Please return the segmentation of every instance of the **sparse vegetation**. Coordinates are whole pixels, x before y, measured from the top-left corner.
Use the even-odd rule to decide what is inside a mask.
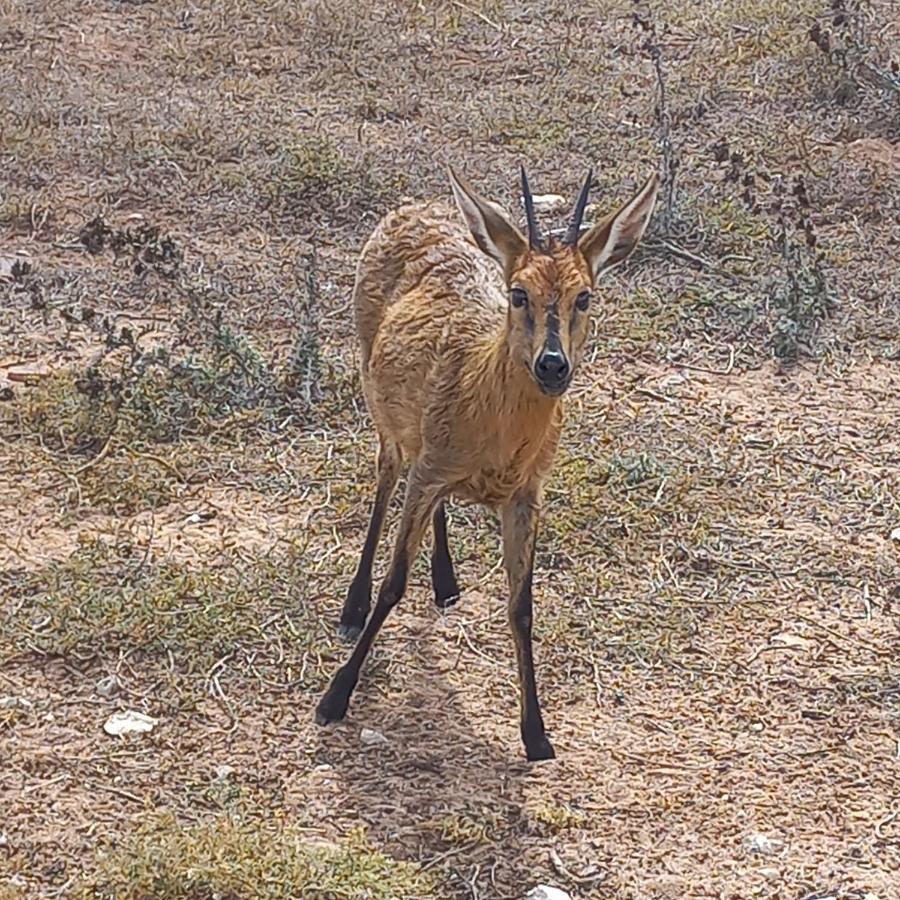
[[[539,827],[551,834],[557,834],[571,829],[584,827],[587,823],[587,816],[581,811],[573,808],[567,804],[548,804],[536,807],[532,812],[532,817]]]
[[[227,897],[235,900],[294,897],[327,900],[390,900],[400,897],[435,898],[431,879],[414,865],[392,859],[371,847],[359,830],[338,845],[314,841],[304,831],[284,821],[223,816],[198,824],[181,825],[170,815],[162,814],[151,817],[122,845],[104,854],[91,882],[80,887],[81,897],[110,897],[140,900],[149,896],[161,900],[192,900],[199,897]]]
[[[454,846],[490,845],[496,842],[503,824],[497,815],[490,809],[449,813],[434,823],[434,830],[442,841]]]
[[[773,346],[776,357],[789,361],[796,360],[800,354],[814,355],[811,343],[827,315],[834,310],[835,302],[825,270],[824,254],[817,248],[817,238],[810,219],[811,208],[803,179],[796,178],[792,187],[792,198],[785,198],[786,188],[780,184],[776,187],[776,204],[778,220],[777,246],[781,253],[783,281],[775,286],[772,301],[777,316],[774,326]],[[794,213],[796,224],[790,222],[790,213]],[[798,242],[798,232],[803,234]]]
[[[0,10],[0,753],[0,897],[90,896],[151,897],[519,898],[536,882],[566,886],[574,896],[890,897],[898,884],[895,733],[900,723],[897,652],[898,392],[898,18],[887,0],[779,0],[593,6],[590,16],[551,1],[412,4],[207,3],[154,3],[8,5]],[[535,578],[535,655],[556,764],[526,769],[517,754],[514,683],[496,521],[491,512],[450,504],[449,539],[464,596],[448,614],[432,609],[426,553],[414,566],[409,598],[392,614],[347,724],[325,735],[313,730],[312,707],[344,650],[332,633],[366,525],[375,448],[360,391],[349,296],[358,252],[380,213],[407,197],[449,196],[443,163],[455,162],[487,192],[518,212],[517,164],[527,162],[536,191],[572,196],[588,164],[595,168],[595,220],[656,167],[677,174],[644,253],[609,277],[597,297],[590,351],[570,398],[566,442],[547,494]],[[113,739],[101,727],[111,713],[131,708],[160,718],[152,733]],[[746,836],[757,832],[785,839],[765,878],[746,853]],[[361,740],[363,726],[383,733],[386,744]]]
[[[37,572],[0,577],[0,582],[11,606],[0,617],[3,648],[0,664],[34,655],[70,660],[77,665],[113,658],[120,648],[127,646],[133,659],[140,659],[142,678],[162,676],[165,687],[157,687],[156,702],[194,704],[210,691],[208,680],[218,661],[226,660],[229,666],[219,673],[223,681],[246,671],[247,659],[256,659],[254,678],[270,668],[273,650],[299,658],[313,651],[318,660],[305,668],[298,684],[311,687],[322,683],[321,660],[333,657],[325,639],[328,630],[314,609],[293,600],[295,585],[303,579],[303,543],[279,555],[246,557],[241,566],[222,564],[209,568],[152,562],[145,551],[128,543],[115,544],[97,539],[87,542],[62,563],[52,563]]]

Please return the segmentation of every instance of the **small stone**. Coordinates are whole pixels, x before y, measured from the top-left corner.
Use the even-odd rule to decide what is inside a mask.
[[[893,529],[890,533],[890,538],[895,541],[900,541],[900,526]]]
[[[746,844],[750,852],[768,855],[774,853],[782,846],[782,842],[776,838],[770,838],[762,833],[757,833],[752,835],[747,839]]]
[[[750,731],[758,733],[763,731],[764,727],[763,723],[759,722],[751,723],[749,727]]]
[[[660,380],[659,385],[660,389],[665,389],[683,384],[689,381],[690,377],[689,373],[683,371],[668,376]]]
[[[119,682],[116,675],[112,674],[101,679],[97,682],[95,690],[98,695],[108,698],[113,696],[118,692],[119,686]]]
[[[231,765],[223,764],[215,767],[214,771],[217,780],[226,780],[235,770]]]
[[[389,743],[386,737],[379,732],[368,728],[362,728],[360,735],[360,739],[364,744],[372,746],[386,745]]]
[[[759,872],[762,876],[768,880],[777,880],[780,876],[780,872],[777,868],[771,867],[764,867],[759,870]]]
[[[105,722],[103,727],[105,732],[111,735],[120,735],[132,733],[145,733],[151,731],[158,722],[157,719],[136,711],[128,710],[128,711],[114,714]]]
[[[14,709],[18,708],[23,709],[29,709],[33,708],[33,703],[25,698],[12,696],[7,696],[0,698],[0,708],[9,709]]]
[[[572,900],[571,895],[564,891],[555,887],[544,885],[538,885],[530,890],[525,896],[525,900]]]
[[[5,832],[0,832],[0,847],[9,847],[9,838]]]
[[[23,274],[27,274],[31,269],[29,258],[18,256],[0,256],[0,279],[14,279],[16,273]]]
[[[532,197],[535,211],[539,213],[552,212],[559,210],[567,206],[566,198],[557,194],[539,194]]]

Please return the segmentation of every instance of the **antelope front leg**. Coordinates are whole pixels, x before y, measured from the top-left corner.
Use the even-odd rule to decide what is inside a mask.
[[[441,487],[426,481],[414,468],[410,473],[401,523],[389,569],[381,585],[375,605],[348,661],[338,670],[316,710],[316,722],[321,725],[341,720],[345,715],[363,663],[374,639],[391,610],[402,598],[406,588],[409,567],[419,549],[423,535],[436,504],[440,497]]]
[[[556,757],[553,748],[546,734],[538,700],[532,648],[532,619],[533,611],[532,590],[533,562],[539,510],[538,489],[528,488],[516,494],[502,509],[503,554],[510,587],[509,619],[516,650],[520,689],[520,713],[521,735],[529,761],[549,759]]]

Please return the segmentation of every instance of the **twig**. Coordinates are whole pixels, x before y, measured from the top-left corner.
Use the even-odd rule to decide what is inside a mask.
[[[491,27],[498,31],[502,31],[501,26],[479,11],[458,0],[451,0],[454,6],[468,12],[478,18]]]
[[[593,885],[607,878],[607,873],[601,872],[591,876],[577,876],[566,868],[555,848],[551,847],[548,852],[551,862],[558,873],[565,878],[577,884],[584,885]]]
[[[724,370],[691,364],[680,361],[676,362],[678,366],[695,371],[699,371],[715,375],[725,376],[730,375],[734,367],[735,353],[734,345],[729,346],[730,353],[728,365]]]
[[[432,858],[420,866],[420,871],[424,872],[441,862],[450,857],[465,852],[470,851],[478,845],[479,841],[475,841],[467,845],[453,848]]]
[[[649,397],[656,400],[668,403],[676,402],[674,398],[663,395],[646,388],[638,387],[635,392]]]
[[[886,841],[890,840],[882,833],[881,829],[886,825],[891,823],[900,813],[900,808],[894,810],[887,816],[877,822],[874,827],[874,831],[879,840]]]
[[[146,800],[138,796],[123,789],[110,785],[101,783],[98,787],[112,794],[119,796],[137,803],[143,806],[146,805]]]
[[[810,617],[795,612],[796,618],[824,631],[839,640],[852,646],[862,647],[879,656],[893,656],[893,651],[882,649],[860,638],[850,638]]]
[[[110,433],[99,453],[73,471],[71,475],[76,476],[102,461],[108,455],[114,433]]]
[[[748,276],[733,272],[720,266],[705,258],[700,256],[669,240],[660,239],[656,241],[649,241],[647,245],[651,247],[655,244],[663,248],[676,257],[692,263],[715,274],[720,275],[738,281],[750,280]],[[730,258],[747,259],[739,257]]]
[[[171,472],[182,484],[186,483],[186,478],[173,464],[161,457],[150,453],[138,453],[132,450],[139,459],[147,459],[156,463]]]

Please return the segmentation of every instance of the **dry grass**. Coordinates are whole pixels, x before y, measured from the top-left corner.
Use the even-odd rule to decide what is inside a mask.
[[[97,872],[88,883],[77,887],[75,893],[87,897],[144,898],[149,897],[191,900],[201,897],[244,897],[277,898],[297,896],[315,896],[327,900],[362,898],[369,900],[390,900],[397,897],[435,897],[429,879],[413,865],[391,859],[371,848],[359,832],[351,833],[341,845],[315,844],[304,831],[280,820],[268,821],[250,816],[220,816],[197,825],[180,826],[171,815],[160,815],[143,824],[123,845],[102,854]]]
[[[896,759],[900,728],[898,482],[900,136],[891,55],[900,41],[891,3],[871,2],[600,4],[588,16],[558,3],[321,4],[232,0],[226,4],[72,3],[31,9],[0,3],[0,434],[0,696],[25,700],[0,707],[0,896],[521,898],[535,882],[558,884],[580,898],[891,898],[900,879]],[[410,596],[379,640],[345,726],[321,732],[311,722],[319,690],[345,652],[331,632],[365,532],[375,447],[360,395],[348,300],[358,248],[381,213],[404,198],[447,194],[442,165],[449,160],[515,210],[517,163],[527,161],[536,191],[573,193],[588,163],[598,172],[598,215],[664,156],[675,178],[672,204],[631,264],[608,280],[595,316],[593,342],[571,397],[565,445],[548,491],[536,571],[538,676],[559,760],[531,768],[521,761],[496,521],[485,510],[451,507],[450,539],[465,597],[446,615],[432,608],[425,558],[417,560]],[[160,719],[151,734],[112,740],[101,728],[109,714],[128,707]],[[387,744],[363,744],[361,727],[381,730]],[[767,855],[752,849],[757,833],[778,841]],[[665,80],[666,106],[659,107],[657,58]]]

